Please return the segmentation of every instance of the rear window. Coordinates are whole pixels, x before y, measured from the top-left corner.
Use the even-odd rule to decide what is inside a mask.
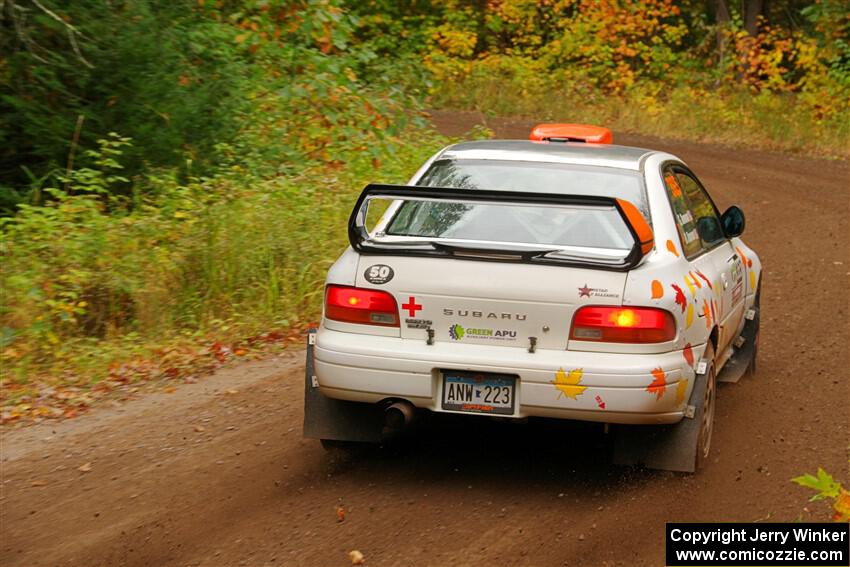
[[[649,222],[648,206],[641,174],[637,172],[614,168],[536,162],[464,159],[460,160],[439,160],[433,163],[419,181],[418,185],[434,187],[515,191],[612,197],[627,200],[634,204]]]
[[[385,229],[385,235],[570,247],[628,250],[633,246],[633,238],[615,208],[513,204],[509,205],[428,201],[405,201],[397,210]],[[469,189],[495,190],[612,197],[629,200],[649,219],[641,177],[638,173],[609,168],[576,166],[563,164],[485,160],[442,160],[434,163],[418,182],[420,186]]]

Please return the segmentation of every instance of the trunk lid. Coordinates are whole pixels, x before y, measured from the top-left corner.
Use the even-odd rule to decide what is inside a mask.
[[[434,340],[438,342],[495,345],[528,349],[532,336],[537,338],[537,348],[562,350],[566,348],[573,314],[580,306],[596,304],[621,305],[627,273],[621,272],[560,266],[429,257],[377,256],[360,256],[356,282],[357,287],[380,289],[394,294],[399,306],[401,337],[426,340],[428,327],[434,330]]]

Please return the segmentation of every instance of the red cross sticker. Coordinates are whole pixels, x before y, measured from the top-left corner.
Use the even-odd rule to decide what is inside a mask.
[[[402,305],[402,308],[409,311],[409,317],[415,317],[417,311],[422,309],[422,305],[415,303],[415,296],[409,296],[409,302]]]

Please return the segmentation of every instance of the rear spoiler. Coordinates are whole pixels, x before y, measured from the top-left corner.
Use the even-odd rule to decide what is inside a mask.
[[[396,200],[456,201],[478,203],[513,203],[551,205],[568,205],[596,207],[613,207],[619,213],[632,236],[634,241],[633,247],[623,259],[614,261],[565,255],[554,256],[540,255],[514,250],[500,250],[506,254],[500,257],[498,246],[482,246],[476,249],[464,248],[463,259],[473,259],[474,252],[480,252],[479,259],[485,260],[588,267],[619,271],[626,271],[636,266],[654,248],[654,235],[645,218],[631,202],[616,198],[597,196],[442,188],[376,184],[369,184],[362,191],[349,218],[348,231],[349,241],[353,249],[361,254],[420,256],[436,256],[455,257],[449,246],[440,244],[438,240],[424,244],[408,243],[380,243],[371,238],[366,228],[366,218],[369,200],[373,198],[389,198]]]

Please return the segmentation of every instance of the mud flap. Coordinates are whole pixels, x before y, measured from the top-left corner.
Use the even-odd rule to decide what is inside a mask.
[[[760,320],[760,310],[757,304],[752,309],[753,311],[752,318],[747,320],[742,331],[740,336],[744,341],[740,348],[736,348],[735,352],[732,356],[724,365],[722,369],[715,379],[719,382],[730,383],[737,383],[746,372],[749,367],[753,356],[756,351],[756,336],[759,328]]]
[[[320,393],[314,370],[314,349],[316,329],[311,329],[308,334],[305,380],[303,437],[310,438],[343,441],[373,443],[380,443],[383,424],[383,411],[379,405],[345,401],[328,398]]]
[[[614,437],[613,463],[619,465],[633,465],[642,464],[648,468],[662,470],[693,473],[696,469],[698,437],[703,414],[705,393],[708,374],[696,375],[689,403],[694,409],[693,418],[684,417],[678,424],[659,426],[646,425],[616,426]]]

